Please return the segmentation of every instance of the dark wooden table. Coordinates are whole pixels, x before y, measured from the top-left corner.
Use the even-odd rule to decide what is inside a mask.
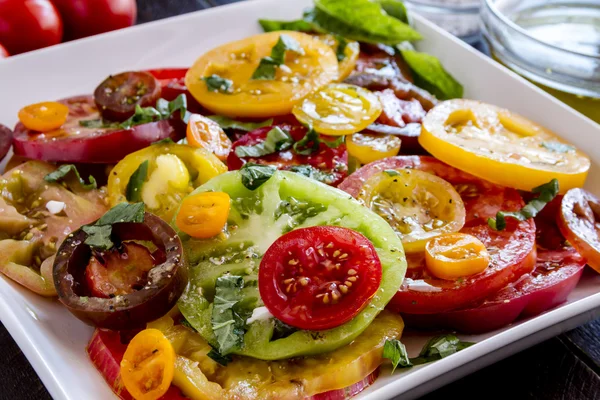
[[[424,397],[425,400],[472,399],[544,399],[551,400],[600,399],[600,319],[558,336],[446,386]],[[51,398],[29,363],[1,323],[0,326],[0,400],[27,400],[36,399],[43,400]],[[142,23],[233,2],[239,0],[138,0],[138,23]]]

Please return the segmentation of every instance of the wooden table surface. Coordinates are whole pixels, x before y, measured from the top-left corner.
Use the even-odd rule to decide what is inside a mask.
[[[600,399],[600,318],[564,334],[560,335],[446,386],[423,397],[424,400],[473,399],[542,399],[553,400]],[[51,398],[29,363],[1,323],[0,326],[0,400],[43,400]],[[138,0],[138,23],[141,23],[234,2],[239,0]]]

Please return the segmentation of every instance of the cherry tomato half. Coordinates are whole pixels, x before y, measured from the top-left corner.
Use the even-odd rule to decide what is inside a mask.
[[[231,150],[232,143],[222,128],[214,121],[204,116],[197,114],[192,114],[188,122],[186,134],[187,141],[190,146],[203,148],[217,156],[222,161],[226,160]]]
[[[460,233],[453,233],[435,237],[427,242],[425,252],[426,267],[434,276],[441,279],[454,280],[461,277],[473,275],[482,272],[488,267],[490,260],[489,254],[484,244],[474,236]]]
[[[230,198],[228,194],[223,192],[203,192],[186,197],[182,202],[176,218],[176,224],[179,229],[185,233],[195,238],[207,239],[217,235],[222,231],[228,219],[230,208]]]
[[[301,329],[314,330],[328,329],[341,325],[350,320],[362,310],[379,288],[382,274],[380,261],[375,249],[369,240],[361,234],[348,228],[325,226],[319,226],[294,230],[282,236],[273,243],[266,252],[261,262],[259,270],[259,291],[264,304],[274,316],[285,323]]]
[[[28,129],[41,132],[46,132],[58,129],[66,122],[69,112],[69,108],[64,104],[57,102],[43,102],[41,103],[32,104],[22,108],[19,112],[18,115],[20,122]]]

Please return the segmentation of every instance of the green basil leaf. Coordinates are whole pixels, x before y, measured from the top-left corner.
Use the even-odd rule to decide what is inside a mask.
[[[406,41],[418,40],[423,37],[407,24],[385,13],[379,4],[366,0],[315,0],[315,8],[304,15],[304,19],[318,28],[350,39],[369,43],[394,45]]]
[[[276,67],[283,65],[285,61],[285,55],[288,50],[300,54],[304,54],[304,51],[296,40],[285,34],[281,34],[277,42],[271,51],[271,55],[269,57],[265,57],[260,60],[259,65],[252,75],[251,79],[256,80],[271,80],[275,78]]]
[[[270,154],[290,148],[294,143],[292,137],[285,131],[279,127],[275,127],[268,132],[264,141],[255,145],[247,146],[237,146],[234,153],[239,157],[259,157]]]
[[[541,146],[553,152],[558,153],[565,153],[576,150],[576,148],[570,145],[564,143],[558,142],[543,142],[542,141]]]
[[[60,166],[54,171],[45,176],[44,179],[46,182],[55,183],[65,182],[71,174],[75,177],[83,189],[89,190],[97,188],[97,183],[93,176],[88,176],[89,183],[86,183],[84,179],[80,175],[75,165],[71,164],[66,164]]]
[[[180,322],[180,324],[186,327],[195,332],[197,332],[197,331],[189,322],[186,318],[182,318]]]
[[[338,62],[342,61],[346,58],[345,51],[347,47],[348,43],[346,39],[340,36],[337,36],[338,45],[336,51],[336,55]]]
[[[305,136],[300,140],[294,144],[293,148],[296,153],[300,155],[310,155],[318,151],[321,143],[325,144],[328,148],[336,148],[344,143],[345,137],[340,135],[337,139],[331,140],[322,139],[318,133],[310,126],[309,129]]]
[[[82,230],[87,234],[87,238],[85,239],[84,243],[91,247],[95,249],[102,250],[108,250],[112,248],[114,244],[111,238],[112,232],[112,226],[110,225],[99,226],[95,225],[87,225],[82,227]]]
[[[303,20],[287,21],[268,20],[264,19],[259,19],[259,23],[265,32],[268,32],[284,30],[290,31],[309,32],[314,32],[313,26],[308,22]]]
[[[118,125],[123,129],[129,129],[134,126],[147,123],[154,122],[161,120],[163,117],[157,109],[153,107],[145,107],[143,108],[136,104],[135,113],[128,119]]]
[[[314,167],[310,165],[295,165],[288,168],[287,170],[293,172],[298,173],[305,176],[310,178],[327,184],[331,184],[336,180],[336,176],[332,173],[325,172]]]
[[[216,74],[206,77],[201,78],[206,84],[209,91],[222,93],[227,94],[231,94],[233,91],[233,81],[225,78],[223,78]]]
[[[270,179],[277,169],[277,168],[271,165],[261,165],[253,163],[246,163],[240,170],[242,183],[247,189],[251,190],[255,190],[263,184]]]
[[[144,219],[145,204],[141,203],[121,203],[112,208],[108,211],[97,221],[94,224],[83,226],[82,229],[87,235],[85,243],[94,249],[103,250],[109,250],[114,244],[111,239],[112,231],[112,225],[118,223],[142,223]]]
[[[148,175],[148,169],[149,161],[145,159],[145,161],[141,163],[134,173],[130,176],[129,181],[126,187],[126,197],[127,201],[132,202],[138,202],[142,201],[141,196],[142,187],[146,180]]]
[[[79,121],[79,125],[83,127],[94,129],[105,128],[103,129],[112,128],[118,128],[119,124],[117,123],[105,121],[101,119],[94,119],[90,120],[81,120]]]
[[[496,216],[496,218],[488,218],[488,224],[492,229],[499,230],[504,230],[506,227],[506,218],[513,218],[522,221],[535,217],[545,206],[547,204],[555,198],[559,191],[559,184],[557,179],[552,179],[551,181],[532,189],[532,193],[540,194],[539,196],[531,200],[519,211],[499,211]]]
[[[408,23],[408,14],[405,6],[402,1],[394,0],[375,0],[383,9],[387,14],[405,23]]]
[[[383,357],[391,360],[393,368],[392,374],[399,365],[402,368],[410,367],[413,365],[410,360],[407,353],[405,345],[395,338],[391,340],[386,340],[383,351]]]
[[[409,66],[414,75],[415,84],[427,90],[433,94],[439,99],[444,100],[463,97],[464,87],[450,75],[443,67],[440,61],[435,57],[431,55],[404,48],[399,48],[404,59]]]
[[[187,98],[185,94],[180,94],[173,100],[169,102],[164,99],[159,99],[157,102],[157,109],[163,117],[163,119],[167,119],[169,117],[174,113],[178,111],[180,112],[180,116],[183,122],[187,124],[189,120],[189,116],[191,115],[187,109]]]
[[[207,356],[219,364],[223,366],[228,366],[226,365],[233,360],[230,356],[225,356],[221,355],[218,351],[213,348],[207,354]]]
[[[155,107],[145,107],[143,108],[136,104],[135,113],[129,118],[116,126],[125,129],[129,129],[134,126],[152,122],[156,122],[161,120],[168,119],[174,112],[179,111],[181,119],[186,123],[188,122],[190,113],[187,110],[187,99],[184,94],[180,94],[179,96],[170,102],[162,98],[158,100]]]
[[[445,335],[442,335],[431,338],[423,347],[418,357],[411,359],[412,365],[418,365],[442,359],[474,344],[470,342],[462,342],[459,338],[452,334]]]
[[[398,176],[401,174],[396,170],[390,169],[383,171],[389,176]]]
[[[242,289],[244,285],[244,277],[227,274],[217,278],[211,320],[212,328],[218,344],[218,353],[223,356],[241,348],[243,341],[245,322],[238,316],[234,310],[235,306],[242,300]]]
[[[155,145],[170,144],[174,144],[175,142],[169,137],[162,139],[151,143],[151,145]]]
[[[249,132],[262,127],[269,126],[273,125],[273,119],[269,119],[261,122],[247,122],[239,121],[232,119],[228,117],[216,115],[212,115],[207,117],[219,124],[220,127],[225,130],[230,129],[234,129]]]

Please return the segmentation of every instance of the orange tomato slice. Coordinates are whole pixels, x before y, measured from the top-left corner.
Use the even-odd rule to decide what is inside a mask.
[[[205,239],[213,237],[219,234],[227,222],[230,209],[230,198],[228,194],[223,192],[202,192],[185,198],[182,203],[176,218],[176,226],[183,232],[195,238]]]
[[[188,122],[186,135],[187,141],[190,146],[203,148],[215,154],[221,161],[225,161],[232,147],[232,143],[222,128],[215,122],[208,118],[198,114],[192,114]]]
[[[29,105],[21,109],[18,113],[18,117],[20,121],[26,128],[37,131],[46,132],[60,128],[66,121],[69,113],[69,109],[66,105],[56,102],[42,102]]]
[[[471,235],[460,233],[454,233],[435,237],[427,242],[425,255],[426,265],[427,269],[435,276],[441,279],[450,280],[454,280],[458,278],[477,274],[484,271],[488,266],[490,262],[490,256],[484,244],[478,239]]]

